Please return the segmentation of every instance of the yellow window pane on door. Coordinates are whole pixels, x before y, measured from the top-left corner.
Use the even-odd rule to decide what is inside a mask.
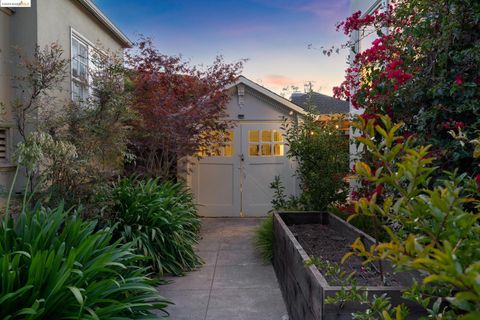
[[[271,142],[272,140],[272,131],[270,130],[262,130],[262,142]]]
[[[262,156],[270,156],[272,155],[271,150],[271,144],[262,144],[261,147],[261,152]]]
[[[282,144],[274,144],[274,156],[284,156],[284,145]]]
[[[255,144],[249,144],[249,156],[259,156],[259,145]]]
[[[233,143],[234,138],[234,134],[233,130],[228,130],[227,133],[227,138],[229,142]]]
[[[277,142],[282,142],[283,140],[283,136],[281,132],[276,130],[274,130],[274,141]]]
[[[232,156],[233,154],[234,133],[232,130],[228,130],[230,131],[227,131],[227,143],[224,147],[224,156]]]
[[[258,142],[259,140],[259,131],[257,130],[250,130],[248,131],[249,133],[249,142]]]
[[[232,156],[233,154],[233,147],[230,143],[229,145],[224,146],[224,156]]]

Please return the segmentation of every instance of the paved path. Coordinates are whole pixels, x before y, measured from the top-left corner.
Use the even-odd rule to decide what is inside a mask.
[[[249,218],[209,218],[203,219],[202,230],[202,239],[197,248],[198,252],[206,263],[200,270],[191,273],[184,277],[174,277],[170,278],[174,283],[159,287],[160,293],[176,304],[168,308],[172,320],[284,320],[288,319],[285,307],[273,268],[270,264],[264,264],[253,248],[254,229],[262,220]]]

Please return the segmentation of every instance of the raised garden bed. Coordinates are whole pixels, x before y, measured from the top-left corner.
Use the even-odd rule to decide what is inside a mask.
[[[324,275],[314,266],[305,266],[310,257],[299,242],[303,242],[310,253],[333,262],[337,261],[348,250],[346,246],[360,236],[367,246],[374,244],[374,239],[341,219],[328,213],[314,212],[280,212],[274,214],[274,252],[273,263],[287,307],[291,320],[351,319],[351,313],[366,308],[357,303],[346,303],[341,306],[323,303],[326,297],[335,295],[342,287],[334,284],[333,279],[330,284]],[[364,274],[357,277],[358,284],[372,295],[377,295],[387,294],[394,305],[402,302],[408,305],[412,319],[417,319],[421,311],[420,307],[401,298],[401,290],[410,284],[412,278],[412,274],[399,274],[389,280],[389,286],[383,286],[374,272],[369,274]],[[347,272],[352,271],[361,267],[361,262],[354,260],[345,266]],[[323,232],[319,235],[313,235],[313,232]]]

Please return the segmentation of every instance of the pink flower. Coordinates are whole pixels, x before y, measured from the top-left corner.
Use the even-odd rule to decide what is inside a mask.
[[[382,194],[383,190],[383,184],[380,184],[374,189],[373,194],[377,194],[377,196],[380,196]]]
[[[459,121],[461,122],[456,122],[454,126],[456,129],[459,129],[464,127],[465,126],[464,122]]]
[[[458,74],[455,77],[455,83],[460,86],[461,85],[464,83],[464,80],[462,75]]]
[[[480,174],[477,174],[475,178],[475,180],[477,184],[477,191],[480,192]]]
[[[359,192],[353,191],[351,193],[351,198],[355,200],[357,200],[359,196],[358,193]]]

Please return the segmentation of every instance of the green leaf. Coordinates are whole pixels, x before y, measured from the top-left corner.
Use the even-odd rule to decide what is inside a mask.
[[[69,286],[68,289],[72,292],[76,299],[78,303],[83,307],[84,301],[83,297],[79,289],[76,287]]]

